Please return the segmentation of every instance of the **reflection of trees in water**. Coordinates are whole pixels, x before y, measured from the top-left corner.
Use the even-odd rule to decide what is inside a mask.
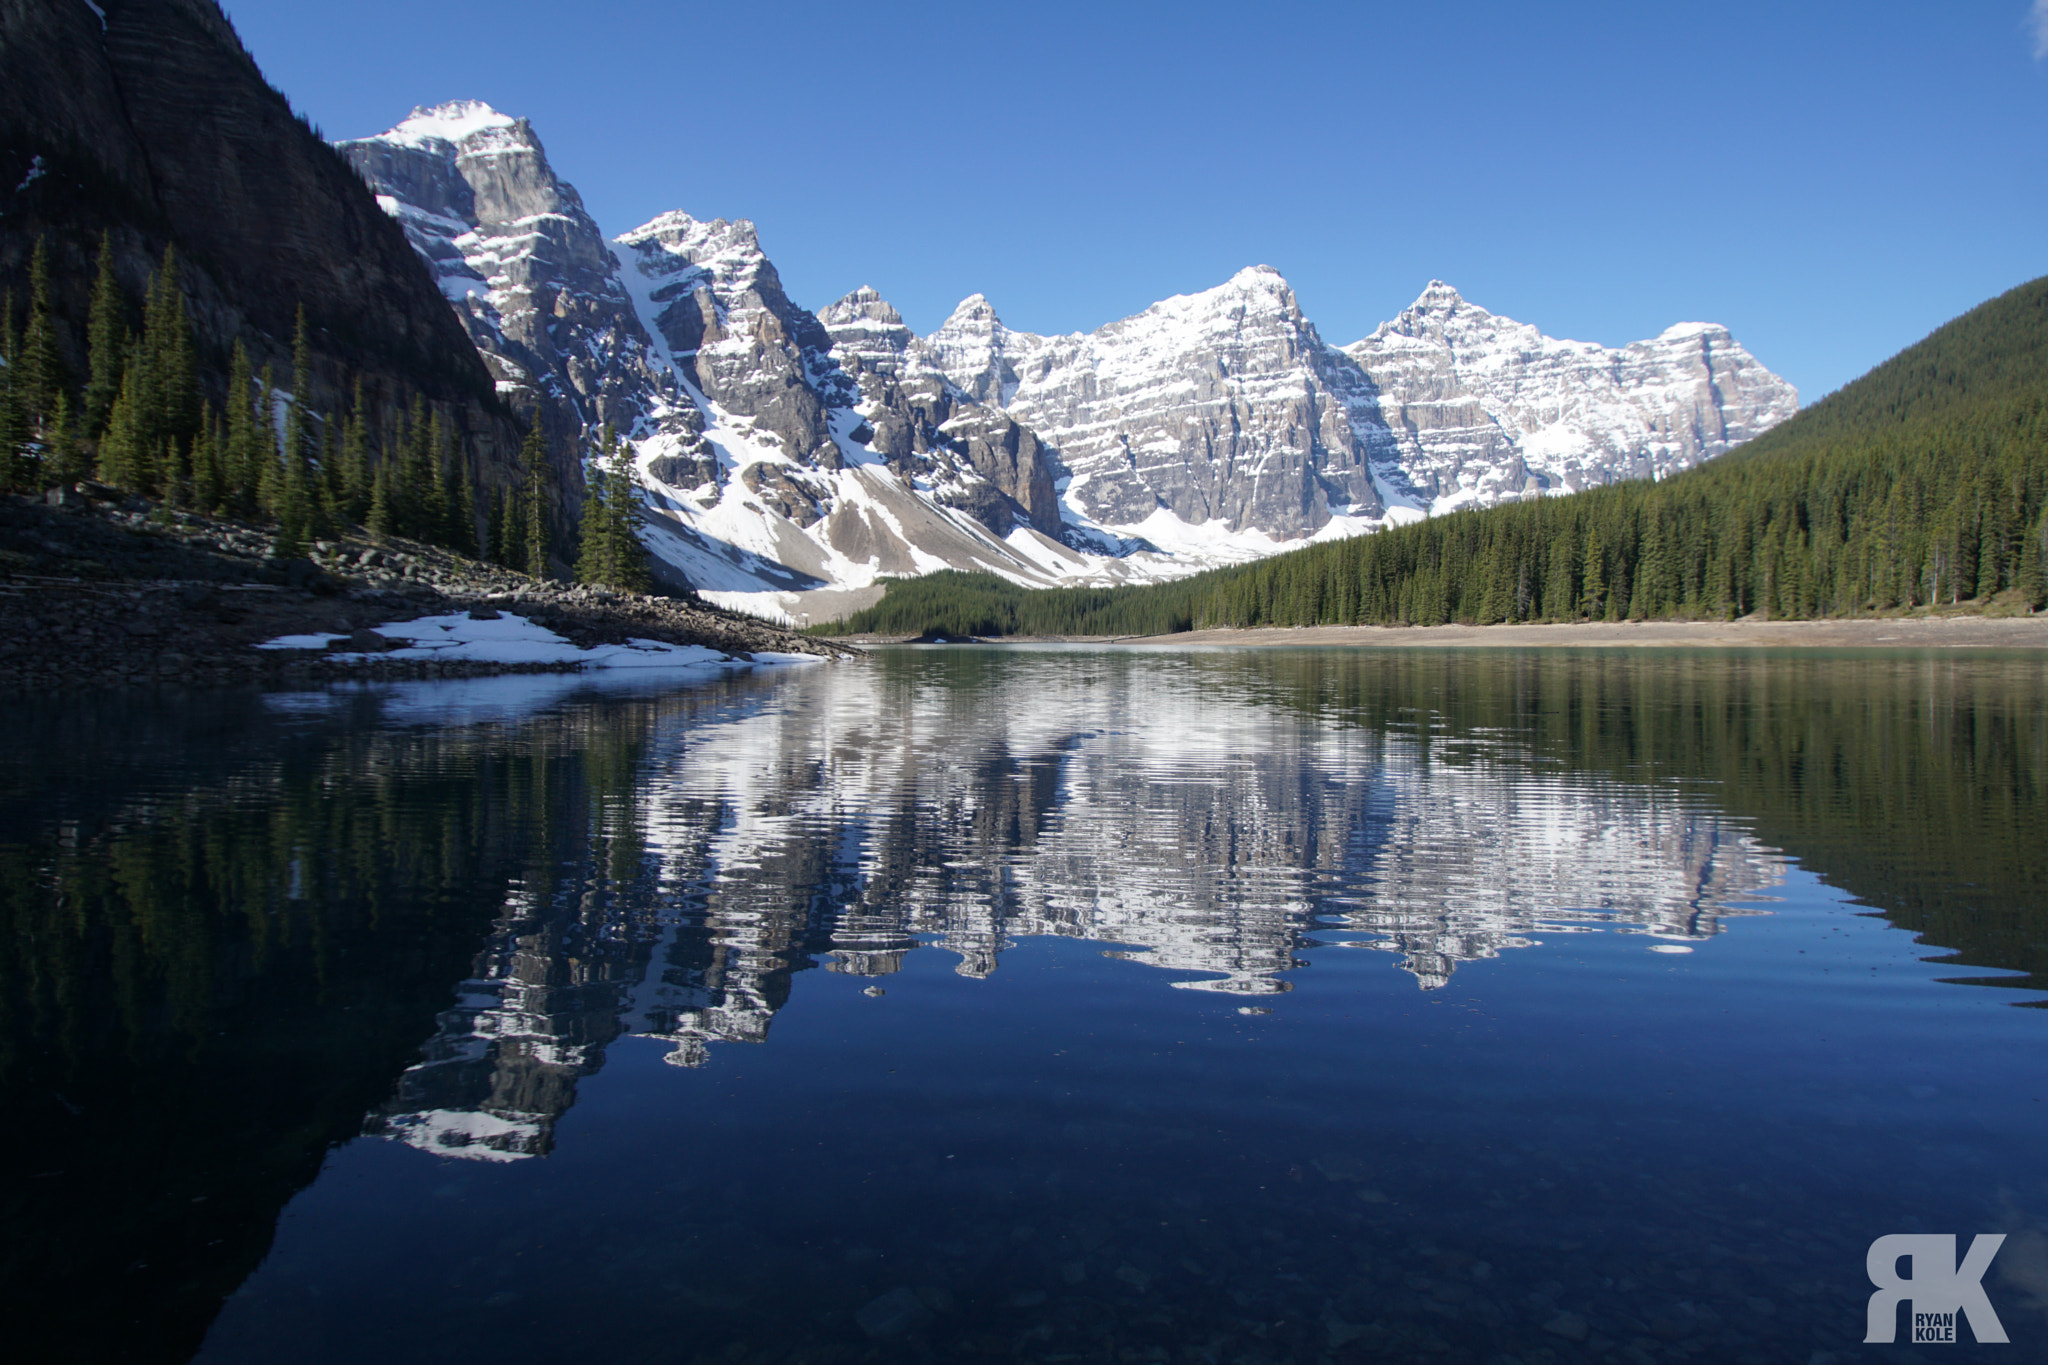
[[[9,717],[20,740],[0,770],[0,933],[0,1071],[13,1121],[0,1130],[8,1169],[33,1176],[12,1204],[3,1278],[19,1348],[29,1359],[187,1359],[220,1303],[267,1250],[276,1211],[317,1172],[327,1146],[353,1136],[412,1058],[509,889],[545,878],[563,839],[581,848],[586,824],[637,829],[630,776],[653,716],[646,707],[559,713],[518,729],[382,731],[277,716],[251,696],[19,708]]]

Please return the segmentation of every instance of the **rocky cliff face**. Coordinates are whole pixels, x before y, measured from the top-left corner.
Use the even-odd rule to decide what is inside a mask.
[[[415,113],[381,137],[335,144],[377,192],[379,206],[397,220],[492,372],[498,388],[522,403],[558,408],[571,431],[612,422],[629,425],[642,414],[661,379],[649,361],[648,337],[619,281],[609,245],[572,186],[556,177],[531,126],[470,101]]]
[[[862,412],[871,433],[868,444],[902,475],[944,505],[961,508],[1001,536],[1021,523],[1057,539],[1064,534],[1051,454],[1036,432],[995,408],[971,398],[934,365],[898,312],[871,288],[863,287],[819,313],[839,364],[857,382]]]
[[[796,462],[831,469],[843,463],[827,413],[852,404],[852,389],[828,358],[832,343],[817,319],[789,301],[773,265],[762,250],[752,222],[700,221],[674,211],[619,237],[622,258],[655,310],[649,321],[660,332],[679,372],[702,394],[730,414],[749,419],[755,431]]]
[[[49,249],[62,344],[77,376],[84,371],[84,328],[99,239],[106,232],[115,248],[117,277],[138,301],[167,244],[177,246],[201,352],[219,397],[231,343],[241,339],[256,361],[288,374],[296,312],[305,307],[317,368],[309,397],[317,407],[337,408],[355,379],[363,379],[381,431],[419,394],[430,400],[468,447],[486,484],[511,478],[519,432],[493,393],[491,380],[418,259],[354,174],[268,86],[213,0],[0,0],[0,279],[23,298],[29,258],[39,237]]]
[[[927,343],[934,363],[966,392],[1023,420],[1056,448],[1071,477],[1066,496],[1075,510],[1103,526],[1139,532],[1161,511],[1185,525],[1260,531],[1280,542],[1321,531],[1334,514],[1371,519],[1384,510],[1369,470],[1373,442],[1362,438],[1339,392],[1348,364],[1321,341],[1280,274],[1264,266],[1247,269],[1216,289],[1171,299],[1091,333],[1049,338],[1009,330],[980,295],[966,301]]]
[[[1625,478],[1660,477],[1726,451],[1796,413],[1797,391],[1761,366],[1721,326],[1681,322],[1655,338],[1616,349],[1546,337],[1532,326],[1496,316],[1463,300],[1451,286],[1434,280],[1411,307],[1344,352],[1372,379],[1407,488],[1434,512],[1542,493],[1575,491]]]

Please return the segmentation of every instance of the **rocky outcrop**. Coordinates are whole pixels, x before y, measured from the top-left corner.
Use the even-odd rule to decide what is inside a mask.
[[[1035,432],[999,410],[972,399],[933,365],[900,314],[872,288],[863,287],[819,313],[839,366],[857,382],[871,448],[881,453],[895,470],[946,506],[963,509],[1001,536],[1022,523],[1056,540],[1064,534],[1051,453]]]
[[[654,306],[650,324],[659,331],[677,368],[699,391],[725,411],[751,420],[753,428],[795,462],[836,469],[842,461],[826,414],[831,407],[851,405],[853,392],[827,356],[832,342],[817,319],[789,301],[774,267],[761,248],[752,222],[700,221],[673,211],[619,237],[624,268],[638,276],[634,287]]]
[[[0,1],[0,259],[0,280],[23,299],[29,258],[39,238],[50,253],[61,344],[76,377],[84,374],[84,329],[99,240],[105,232],[115,249],[117,275],[131,298],[140,300],[167,244],[177,248],[205,368],[217,402],[224,392],[228,350],[240,339],[256,362],[288,375],[296,313],[305,308],[316,370],[307,396],[317,408],[338,409],[356,378],[363,380],[379,432],[391,428],[416,394],[430,401],[467,450],[487,486],[511,479],[520,435],[471,346],[420,261],[356,176],[265,81],[213,0],[109,0],[98,6],[40,0]]]
[[[1681,322],[1649,340],[1618,348],[1555,339],[1466,302],[1452,286],[1434,280],[1413,305],[1344,352],[1371,378],[1380,414],[1390,429],[1404,486],[1433,511],[1539,494],[1575,491],[1625,478],[1662,477],[1725,451],[1797,413],[1797,392],[1750,356],[1722,326]]]

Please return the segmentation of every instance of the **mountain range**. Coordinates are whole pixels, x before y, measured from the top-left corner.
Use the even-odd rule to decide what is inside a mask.
[[[1671,473],[1728,450],[1797,412],[1798,396],[1719,326],[1689,322],[1620,349],[1556,339],[1470,304],[1440,280],[1370,336],[1341,349],[1323,340],[1280,273],[1263,264],[1086,333],[1046,337],[1007,328],[988,299],[971,296],[930,336],[918,337],[879,293],[864,287],[814,313],[789,299],[752,223],[669,213],[607,240],[528,123],[473,101],[420,109],[383,135],[337,143],[427,264],[507,401],[551,413],[557,428],[588,431],[609,423],[629,440],[648,514],[643,532],[661,580],[760,610],[834,615],[877,594],[879,581],[947,567],[986,570],[1026,586],[1157,581],[1447,511]]]

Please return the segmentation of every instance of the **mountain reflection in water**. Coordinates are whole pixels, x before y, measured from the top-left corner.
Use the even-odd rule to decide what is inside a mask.
[[[1175,972],[1167,985],[1253,997],[1287,991],[1310,936],[1390,953],[1426,989],[1444,985],[1459,965],[1587,924],[1678,942],[1706,940],[1784,876],[1784,860],[1702,802],[1669,785],[1626,785],[1532,761],[1510,731],[1454,735],[1415,716],[1382,729],[1272,701],[1230,656],[1023,655],[1001,661],[959,654],[890,655],[872,669],[815,669],[784,684],[775,704],[707,725],[689,716],[649,726],[641,766],[605,817],[602,872],[512,888],[472,977],[372,1128],[442,1154],[500,1161],[548,1151],[552,1121],[622,1032],[668,1040],[673,1065],[704,1065],[715,1042],[763,1043],[796,971],[809,967],[886,980],[921,946],[953,952],[961,976],[987,977],[1017,939],[1052,935],[1113,945],[1109,955]]]
[[[497,1361],[570,1348],[474,1285],[514,1263],[487,1250],[390,1276],[350,1237],[485,1239],[550,1280],[628,1302],[611,1329],[630,1359],[849,1360],[929,1353],[1137,1359],[1381,1359],[1858,1358],[1863,1244],[1889,1230],[2009,1230],[1996,1299],[2015,1342],[2039,1341],[2048,1294],[2048,1195],[2022,1156],[2044,1139],[2037,1016],[1940,984],[1916,957],[2030,1004],[2042,988],[2048,724],[2035,660],[1857,656],[943,649],[657,694],[563,693],[455,725],[432,687],[221,699],[79,699],[15,707],[0,785],[0,904],[12,953],[0,966],[8,1307],[33,1355],[185,1360],[232,1295],[205,1359],[430,1354]],[[271,1248],[279,1211],[295,1197],[310,1229]],[[519,1181],[471,1208],[471,1180]],[[770,1287],[806,1284],[796,1316]]]

